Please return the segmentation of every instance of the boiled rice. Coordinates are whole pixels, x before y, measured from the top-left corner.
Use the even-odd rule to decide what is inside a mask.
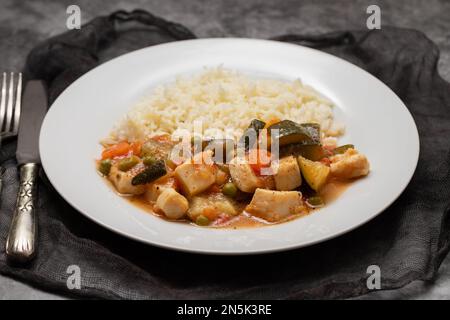
[[[320,124],[324,136],[340,136],[344,131],[344,126],[334,121],[333,108],[332,102],[325,98],[312,88],[303,84],[300,80],[286,81],[267,79],[255,79],[238,72],[220,67],[209,69],[205,69],[202,73],[188,77],[180,77],[174,82],[168,85],[157,87],[148,98],[142,100],[116,125],[107,141],[111,142],[123,140],[131,141],[144,139],[150,136],[167,133],[172,134],[178,129],[186,129],[192,134],[194,130],[194,125],[202,124],[203,136],[212,137],[228,137],[239,138],[252,119],[267,121],[274,118],[291,120],[299,123],[314,122]]]

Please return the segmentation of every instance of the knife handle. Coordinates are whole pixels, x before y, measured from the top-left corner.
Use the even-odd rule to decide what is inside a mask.
[[[39,164],[29,163],[21,166],[20,169],[20,182],[16,205],[6,244],[6,253],[9,258],[21,262],[26,262],[32,259],[35,253],[36,232],[35,209],[36,211],[35,203],[37,196],[37,180],[39,169]]]

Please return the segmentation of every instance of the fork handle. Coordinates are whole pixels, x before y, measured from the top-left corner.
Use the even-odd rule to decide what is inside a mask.
[[[6,253],[9,258],[19,262],[26,262],[32,259],[35,254],[36,230],[35,211],[36,209],[35,202],[37,198],[37,180],[39,169],[39,165],[34,163],[30,163],[20,166],[20,182],[16,205],[6,244]]]

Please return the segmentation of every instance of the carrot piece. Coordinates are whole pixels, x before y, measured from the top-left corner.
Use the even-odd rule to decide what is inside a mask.
[[[212,221],[216,219],[218,215],[218,213],[216,209],[212,207],[207,207],[203,209],[202,214],[207,217],[210,221]]]
[[[130,145],[131,151],[132,149],[133,155],[134,155],[139,157],[141,153],[142,146],[142,142],[138,141],[134,142]]]
[[[105,149],[102,153],[102,160],[115,158],[115,157],[127,155],[129,153],[130,149],[130,145],[129,143],[124,141],[117,144],[109,147]]]
[[[266,123],[264,127],[266,129],[272,125],[277,123],[281,121],[282,120],[276,117],[275,117],[273,118],[272,118],[268,121]]]

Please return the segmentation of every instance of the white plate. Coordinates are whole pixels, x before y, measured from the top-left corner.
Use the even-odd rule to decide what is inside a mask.
[[[365,71],[339,58],[301,46],[262,40],[238,39],[202,39],[177,42],[150,47],[127,54],[105,63],[84,75],[63,92],[54,103],[44,121],[40,138],[40,148],[43,167],[54,187],[75,208],[102,226],[128,237],[153,245],[185,251],[216,254],[242,254],[271,252],[307,246],[348,232],[378,215],[398,197],[410,181],[418,161],[419,149],[418,132],[412,117],[403,103],[388,87]],[[199,72],[206,66],[213,67],[219,65],[251,74],[292,80],[299,77],[307,84],[311,85],[337,103],[336,116],[346,124],[347,132],[340,142],[351,142],[370,159],[371,172],[368,177],[357,181],[336,201],[311,215],[287,223],[259,228],[234,230],[202,228],[180,223],[167,222],[143,211],[115,194],[95,171],[94,161],[102,151],[98,141],[108,134],[114,123],[154,86],[173,80],[177,75]]]

